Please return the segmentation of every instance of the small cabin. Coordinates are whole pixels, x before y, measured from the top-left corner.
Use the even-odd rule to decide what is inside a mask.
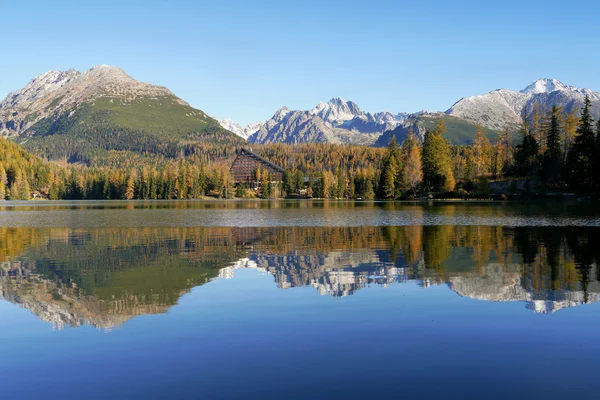
[[[232,165],[230,170],[234,178],[234,182],[237,184],[242,184],[254,182],[256,181],[256,172],[259,168],[269,173],[272,181],[280,182],[283,178],[284,170],[282,167],[278,166],[258,155],[246,148],[242,148],[238,153]]]

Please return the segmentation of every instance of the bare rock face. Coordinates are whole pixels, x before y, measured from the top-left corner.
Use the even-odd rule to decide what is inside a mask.
[[[148,84],[137,81],[126,74],[121,68],[101,65],[82,73],[72,69],[67,71],[49,71],[35,78],[22,89],[8,95],[0,104],[0,135],[8,137],[18,136],[39,121],[62,112],[69,111],[84,103],[91,103],[101,97],[113,98],[122,103],[127,103],[141,97],[148,98],[157,98],[171,96],[182,105],[188,104],[175,97],[167,88]]]
[[[356,103],[338,98],[333,98],[327,103],[320,102],[312,110],[291,110],[284,106],[276,112],[271,119],[264,122],[243,127],[233,123],[229,120],[220,120],[221,126],[232,131],[254,143],[264,144],[269,143],[326,143],[372,145],[383,132],[394,128],[404,121],[408,114],[403,113],[393,114],[389,112],[381,112],[373,114],[361,111]]]

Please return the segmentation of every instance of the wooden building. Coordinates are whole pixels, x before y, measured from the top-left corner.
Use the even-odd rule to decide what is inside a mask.
[[[230,170],[234,178],[234,182],[237,184],[251,183],[256,181],[256,172],[258,168],[269,173],[272,181],[282,181],[283,177],[284,169],[278,166],[258,155],[253,153],[248,149],[242,147],[238,153],[232,165]]]

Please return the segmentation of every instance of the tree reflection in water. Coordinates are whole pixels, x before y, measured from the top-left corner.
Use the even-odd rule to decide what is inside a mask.
[[[597,267],[600,254],[600,229],[592,227],[539,227],[441,226],[358,227],[200,228],[40,229],[36,228],[0,228],[0,289],[4,299],[29,309],[41,319],[50,322],[57,328],[87,324],[108,330],[138,315],[164,312],[193,287],[201,286],[217,278],[232,278],[239,268],[255,268],[269,273],[281,289],[313,285],[321,295],[347,296],[369,285],[385,285],[413,281],[423,286],[445,284],[459,295],[491,301],[524,301],[529,309],[542,313],[600,300],[600,271]]]

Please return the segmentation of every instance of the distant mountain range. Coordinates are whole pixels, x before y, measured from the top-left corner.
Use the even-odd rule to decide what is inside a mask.
[[[319,104],[309,110],[292,110],[286,107],[279,108],[270,119],[243,127],[230,120],[217,121],[201,110],[193,108],[166,88],[137,81],[129,76],[121,68],[102,65],[83,72],[72,70],[47,72],[35,78],[22,89],[8,95],[0,104],[0,135],[11,138],[35,153],[49,159],[59,159],[73,162],[89,160],[109,151],[124,151],[173,157],[180,155],[184,146],[208,142],[239,146],[246,142],[262,144],[273,143],[311,143],[315,142],[377,146],[386,146],[393,136],[401,143],[411,130],[422,137],[426,129],[432,129],[440,118],[445,118],[448,128],[447,138],[454,144],[469,144],[473,140],[477,124],[485,125],[492,140],[500,129],[517,130],[522,113],[530,114],[536,105],[543,112],[555,105],[563,107],[568,111],[580,109],[586,94],[592,99],[592,115],[596,118],[600,117],[600,93],[566,85],[554,79],[540,79],[520,91],[500,89],[481,95],[461,99],[444,112],[393,113],[385,111],[373,113],[362,111],[356,103],[338,98]]]
[[[566,85],[554,79],[540,79],[520,91],[512,91],[504,89],[495,90],[486,94],[461,99],[445,112],[392,113],[384,111],[372,114],[362,111],[355,103],[338,98],[334,98],[327,103],[320,103],[310,111],[291,110],[286,107],[280,108],[270,120],[243,127],[228,120],[220,121],[221,125],[253,143],[291,143],[314,142],[345,143],[381,146],[387,145],[393,136],[401,143],[410,130],[422,137],[426,129],[432,129],[440,118],[445,118],[448,128],[447,138],[454,144],[469,144],[474,137],[477,125],[480,124],[487,128],[492,139],[499,130],[506,129],[514,131],[518,129],[523,113],[530,116],[536,104],[542,112],[548,111],[553,105],[562,106],[566,111],[578,110],[582,107],[585,94],[592,100],[592,115],[597,119],[600,115],[600,94],[589,89],[582,89]]]

